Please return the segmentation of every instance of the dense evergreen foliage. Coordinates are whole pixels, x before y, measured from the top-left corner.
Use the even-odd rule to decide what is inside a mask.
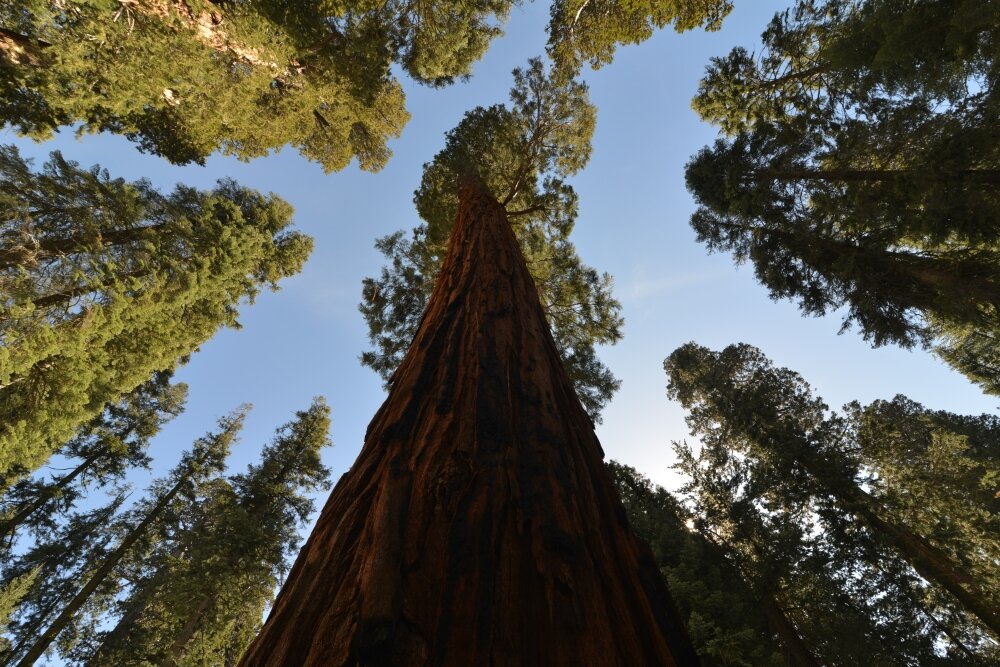
[[[195,502],[207,484],[224,469],[226,458],[242,427],[248,408],[241,408],[219,422],[219,428],[196,441],[167,476],[154,482],[147,497],[142,499],[114,522],[109,521],[116,504],[100,514],[101,519],[92,525],[90,539],[81,543],[39,542],[10,569],[15,575],[38,566],[39,562],[64,570],[66,561],[76,565],[73,575],[62,578],[46,577],[38,588],[38,592],[56,582],[62,584],[55,594],[49,594],[42,605],[33,594],[23,610],[31,622],[30,632],[18,645],[9,661],[27,667],[35,663],[62,634],[60,652],[67,652],[83,638],[93,636],[99,621],[87,619],[80,611],[87,605],[103,610],[116,593],[115,568],[136,549],[157,540],[157,531],[171,514]],[[47,553],[54,549],[57,555],[53,557]]]
[[[362,355],[362,363],[378,372],[387,384],[413,338],[443,259],[457,210],[459,183],[468,172],[477,174],[502,204],[520,242],[564,362],[588,411],[595,419],[620,384],[596,356],[595,345],[617,342],[621,336],[620,304],[611,296],[612,279],[583,264],[569,239],[577,214],[576,191],[562,179],[580,170],[588,160],[596,112],[588,99],[585,85],[556,73],[547,74],[540,60],[534,58],[527,68],[515,70],[510,106],[476,107],[446,136],[446,147],[425,165],[422,181],[413,198],[422,221],[407,240],[403,231],[378,240],[376,247],[391,261],[378,278],[365,278],[360,309],[368,323],[370,339],[375,349]]]
[[[116,402],[106,406],[103,412],[81,428],[76,435],[56,453],[67,465],[62,466],[61,474],[50,480],[38,477],[26,478],[7,490],[0,502],[0,539],[10,539],[26,529],[36,530],[54,527],[60,515],[68,512],[95,488],[114,487],[134,468],[146,468],[150,462],[146,451],[152,438],[158,434],[162,425],[182,411],[187,389],[185,384],[171,384],[171,372],[156,372],[153,377]]]
[[[174,518],[175,526],[169,537],[138,558],[134,556],[128,570],[132,588],[114,607],[120,618],[113,628],[99,637],[88,665],[163,664],[233,664],[256,633],[265,610],[298,545],[299,531],[313,511],[312,493],[327,488],[329,472],[320,461],[320,450],[328,445],[329,409],[320,398],[313,405],[279,430],[273,441],[263,449],[259,463],[251,464],[246,472],[215,480],[199,501]]]
[[[330,171],[344,169],[354,158],[365,170],[380,170],[390,156],[386,141],[399,135],[408,119],[402,90],[391,69],[395,65],[419,82],[439,87],[471,74],[472,66],[501,32],[514,0],[465,0],[461,2],[434,3],[393,0],[389,2],[212,2],[208,0],[94,1],[67,3],[57,0],[17,0],[0,7],[0,124],[40,140],[64,126],[77,124],[81,132],[108,131],[126,135],[144,149],[176,163],[200,162],[217,150],[248,160],[289,145]],[[643,42],[656,29],[672,23],[679,32],[704,24],[714,29],[729,10],[729,1],[657,0],[641,3],[558,0],[552,4],[551,51],[570,68],[587,59],[595,65],[609,62],[616,45]]]
[[[738,262],[749,261],[774,298],[795,298],[806,313],[819,314],[846,307],[845,327],[854,322],[875,345],[893,342],[908,346],[940,339],[942,357],[992,392],[999,390],[993,342],[1000,324],[1000,160],[996,6],[980,0],[894,2],[887,0],[802,0],[774,18],[763,35],[765,48],[757,54],[741,48],[713,61],[693,103],[703,118],[719,125],[726,137],[698,153],[687,166],[687,183],[700,205],[691,224],[710,250],[731,252]]]
[[[552,3],[549,30],[549,55],[563,67],[577,68],[587,62],[595,69],[611,62],[615,51],[619,46],[640,43],[651,37],[655,30],[671,25],[678,33],[702,26],[707,30],[718,30],[722,21],[732,8],[731,0],[556,0]]]
[[[253,298],[265,285],[275,289],[279,280],[299,271],[311,249],[311,238],[288,230],[292,209],[286,202],[224,181],[210,192],[179,186],[169,195],[160,194],[148,182],[113,179],[97,167],[87,171],[55,154],[38,173],[11,146],[0,148],[0,198],[4,211],[0,231],[0,487],[37,468],[84,423],[98,415],[104,407],[147,380],[153,372],[171,369],[223,326],[237,326],[238,305]]]
[[[670,394],[689,409],[688,423],[705,447],[697,460],[682,448],[682,467],[697,482],[700,467],[724,472],[722,488],[747,497],[734,505],[758,516],[736,514],[717,498],[700,501],[700,516],[736,531],[755,531],[754,525],[793,519],[791,534],[807,542],[814,539],[813,521],[832,542],[821,551],[828,554],[834,547],[858,550],[857,558],[878,571],[856,578],[865,585],[878,584],[866,593],[856,590],[851,597],[853,605],[882,603],[894,588],[885,576],[899,576],[900,567],[928,581],[927,587],[908,583],[909,595],[918,596],[936,624],[968,615],[960,630],[933,637],[932,645],[947,642],[984,651],[997,645],[987,634],[999,635],[997,587],[1000,544],[996,539],[1000,507],[994,493],[998,470],[997,446],[1000,424],[993,416],[971,418],[930,411],[903,398],[868,406],[848,405],[847,416],[833,414],[796,373],[773,366],[757,348],[737,344],[717,353],[690,343],[677,349],[666,361]],[[777,547],[778,554],[794,554],[793,547]],[[707,513],[720,508],[725,511],[715,520]],[[898,636],[913,632],[903,627]]]
[[[489,279],[472,284],[471,320],[449,320],[449,350],[422,350],[422,372],[373,427],[372,463],[320,522],[325,532],[297,571],[309,594],[332,599],[307,568],[321,560],[357,577],[344,594],[360,606],[347,651],[385,661],[387,648],[426,663],[428,642],[378,587],[399,592],[399,563],[438,560],[443,611],[422,624],[473,652],[480,646],[446,626],[469,590],[507,591],[495,576],[504,557],[560,595],[579,595],[588,576],[609,591],[637,574],[649,599],[623,611],[681,620],[705,667],[896,665],[986,667],[1000,663],[1000,418],[930,409],[903,396],[831,410],[800,376],[744,343],[717,352],[690,342],[667,357],[668,395],[684,406],[695,443],[673,443],[683,487],[671,494],[624,464],[607,464],[633,531],[647,540],[671,594],[666,596],[645,547],[634,543],[595,455],[572,468],[572,447],[594,436],[560,372],[550,373],[541,400],[530,390],[542,348],[560,369],[541,320],[502,386],[488,345],[472,354],[470,331],[539,297],[561,361],[594,422],[621,384],[597,357],[597,347],[620,341],[624,320],[609,277],[583,263],[570,239],[579,210],[571,178],[588,164],[597,114],[580,72],[610,64],[618,47],[641,43],[663,28],[717,30],[733,8],[733,0],[550,0],[547,54],[514,71],[509,102],[468,110],[424,169],[413,200],[421,223],[375,241],[388,264],[363,282],[361,306],[372,348],[360,357],[390,388],[422,320],[448,248],[463,185],[473,188],[514,251],[478,276],[506,279],[518,244],[529,270],[513,300],[493,313]],[[303,267],[313,240],[291,229],[291,205],[224,179],[209,191],[179,185],[169,193],[66,160],[57,152],[37,169],[11,145],[0,150],[0,664],[27,667],[47,658],[85,665],[237,665],[257,634],[331,474],[320,459],[329,442],[330,411],[322,397],[285,424],[242,473],[225,467],[250,408],[242,405],[186,451],[167,454],[176,465],[139,494],[128,480],[151,465],[150,442],[184,407],[188,387],[173,381],[174,369],[224,326],[238,328],[239,308]],[[1000,396],[1000,11],[995,0],[793,0],[764,30],[761,50],[738,48],[710,62],[692,106],[721,136],[687,163],[686,183],[698,206],[690,221],[699,242],[752,267],[773,298],[794,300],[810,316],[837,312],[871,344],[929,348],[988,392]],[[116,133],[174,164],[202,164],[215,152],[250,161],[289,146],[327,171],[383,168],[408,119],[400,76],[435,89],[469,77],[518,4],[515,0],[410,1],[13,0],[0,4],[0,127],[41,142],[62,130]],[[464,360],[473,359],[452,405],[423,396],[432,376],[448,386]],[[405,461],[384,454],[396,439],[420,454]],[[443,532],[447,548],[425,555],[422,541]],[[599,563],[597,544],[634,559]],[[614,523],[578,521],[599,504]],[[473,412],[475,433],[450,449]],[[498,616],[517,610],[522,596],[508,595]],[[667,632],[674,644],[690,653],[683,632]],[[502,335],[525,336],[523,317]],[[503,437],[507,420],[528,436]],[[584,550],[598,567],[578,568]],[[417,422],[427,443],[404,430]],[[323,619],[347,617],[344,603]]]
[[[76,513],[48,511],[47,519],[34,529],[34,544],[8,556],[0,571],[0,611],[8,618],[3,657],[7,663],[29,664],[51,646],[66,660],[94,665],[189,664],[234,664],[256,632],[264,610],[296,549],[300,529],[313,511],[312,493],[327,488],[329,472],[320,462],[320,450],[328,444],[329,408],[320,398],[281,429],[244,473],[222,476],[227,454],[238,436],[249,408],[243,407],[220,421],[218,430],[200,439],[168,476],[154,482],[147,497],[120,512],[125,495],[116,489],[108,505]]]
[[[780,644],[772,637],[763,608],[763,602],[740,571],[727,543],[722,543],[704,527],[675,496],[652,483],[634,468],[609,460],[608,466],[633,529],[650,544],[676,604],[684,617],[692,640],[699,654],[708,665],[782,665]]]

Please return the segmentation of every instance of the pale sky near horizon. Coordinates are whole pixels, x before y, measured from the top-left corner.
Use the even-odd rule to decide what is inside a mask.
[[[645,44],[620,49],[611,65],[584,74],[599,113],[591,163],[571,180],[581,199],[574,239],[583,261],[616,277],[615,293],[624,306],[624,340],[600,355],[624,384],[596,429],[608,457],[632,465],[657,482],[676,489],[669,442],[687,437],[681,408],[666,398],[662,360],[679,345],[692,339],[715,350],[737,341],[759,346],[776,364],[798,370],[832,408],[856,399],[865,402],[902,393],[929,407],[963,413],[996,412],[1000,399],[988,397],[928,352],[888,347],[874,350],[853,330],[838,336],[841,317],[803,318],[793,303],[771,301],[748,267],[735,268],[729,255],[708,255],[687,223],[694,204],[684,188],[682,168],[693,153],[716,137],[715,128],[700,122],[689,103],[710,56],[725,55],[734,45],[755,46],[768,19],[790,0],[740,0],[718,33],[661,31]],[[0,140],[14,142],[39,165],[53,148],[86,166],[99,162],[115,177],[148,178],[165,191],[178,182],[209,188],[218,178],[231,177],[244,185],[277,194],[295,205],[297,228],[315,237],[316,248],[303,273],[284,282],[281,292],[262,294],[255,305],[242,309],[243,331],[222,330],[176,376],[191,385],[186,411],[153,442],[154,475],[169,470],[192,440],[212,428],[216,419],[245,401],[255,404],[230,467],[241,471],[278,426],[320,394],[333,408],[332,447],[323,455],[335,482],[359,454],[366,426],[385,396],[378,377],[357,361],[368,345],[365,325],[357,309],[362,277],[378,273],[384,259],[372,248],[375,238],[419,223],[411,201],[422,167],[443,145],[443,136],[469,108],[507,101],[512,69],[544,51],[548,3],[539,2],[514,8],[505,33],[476,67],[472,79],[439,91],[403,79],[412,120],[391,147],[395,156],[380,174],[361,173],[355,166],[329,176],[290,149],[247,164],[215,155],[203,166],[175,167],[156,157],[141,154],[120,136],[86,136],[79,140],[67,129],[53,141],[38,145],[0,132]],[[139,473],[134,480],[141,490],[150,477]]]

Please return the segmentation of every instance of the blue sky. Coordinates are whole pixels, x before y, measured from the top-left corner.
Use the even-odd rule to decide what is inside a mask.
[[[683,184],[683,166],[692,154],[715,137],[715,129],[700,122],[689,105],[708,59],[737,45],[754,46],[769,17],[788,1],[743,0],[717,33],[659,33],[643,45],[621,49],[611,65],[585,75],[599,113],[591,165],[571,180],[580,196],[580,215],[573,238],[584,261],[614,275],[626,322],[624,340],[601,356],[624,383],[597,431],[608,457],[633,465],[661,484],[676,488],[669,442],[687,436],[681,409],[666,399],[662,360],[677,346],[692,339],[715,349],[737,341],[759,346],[775,363],[798,370],[834,408],[855,399],[865,402],[902,393],[930,407],[966,413],[995,412],[999,399],[988,397],[927,352],[870,348],[854,331],[839,335],[840,317],[803,318],[791,302],[772,302],[747,267],[736,268],[728,255],[708,256],[686,223],[694,205]],[[443,136],[469,108],[507,101],[511,70],[544,51],[547,3],[514,7],[505,37],[497,40],[470,80],[442,90],[420,87],[404,79],[412,120],[392,147],[395,156],[380,174],[361,173],[355,166],[330,176],[289,149],[249,164],[214,155],[205,166],[175,167],[137,151],[131,143],[114,136],[74,137],[71,130],[42,145],[3,135],[39,162],[54,148],[86,166],[99,162],[116,177],[149,179],[165,190],[180,182],[206,188],[223,176],[281,196],[295,205],[297,227],[316,238],[316,248],[303,273],[284,282],[281,292],[262,294],[255,305],[243,309],[241,331],[222,330],[176,376],[191,385],[186,412],[167,427],[153,444],[154,475],[171,468],[191,441],[212,427],[216,419],[245,401],[255,404],[230,466],[242,470],[277,427],[321,394],[333,408],[332,448],[324,455],[336,481],[358,456],[367,424],[384,398],[378,377],[357,362],[367,344],[365,324],[357,310],[362,277],[377,274],[383,260],[372,245],[375,238],[418,223],[411,199],[423,166],[443,145]],[[150,476],[137,473],[134,482],[143,487]]]

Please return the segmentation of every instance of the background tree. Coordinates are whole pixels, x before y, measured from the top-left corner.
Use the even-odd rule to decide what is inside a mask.
[[[146,451],[150,442],[164,424],[182,411],[187,389],[186,384],[171,384],[172,371],[162,371],[121,398],[118,402],[107,405],[102,413],[87,424],[57,452],[58,457],[67,459],[70,464],[69,471],[49,481],[36,477],[22,480],[8,490],[2,500],[3,513],[0,522],[0,539],[5,539],[29,526],[53,526],[61,515],[71,508],[93,488],[112,487],[118,483],[134,468],[147,468],[149,461]]]
[[[547,74],[540,60],[534,58],[526,69],[515,69],[510,108],[502,104],[474,109],[446,136],[446,147],[424,166],[423,181],[413,197],[422,222],[406,240],[402,231],[378,240],[375,246],[391,261],[378,278],[364,279],[361,309],[369,328],[369,337],[375,349],[362,354],[362,363],[374,369],[388,384],[417,329],[441,265],[458,207],[458,186],[466,174],[477,174],[506,210],[532,275],[566,367],[590,415],[595,419],[620,384],[596,356],[595,345],[617,342],[621,335],[620,305],[611,295],[612,280],[582,263],[569,239],[577,213],[577,198],[574,189],[561,179],[581,169],[588,161],[595,116],[584,85],[557,73]]]
[[[785,661],[792,665],[903,664],[938,665],[989,664],[991,642],[984,640],[981,628],[949,600],[928,600],[926,585],[897,553],[879,542],[870,530],[856,525],[851,516],[822,498],[809,496],[783,481],[769,466],[752,457],[744,458],[709,434],[697,455],[687,444],[676,444],[679,466],[689,480],[683,490],[699,533],[723,552],[727,561],[739,571],[773,634],[781,644]]]
[[[844,406],[858,458],[867,476],[865,483],[893,519],[910,527],[947,552],[951,558],[961,563],[986,590],[1000,590],[1000,566],[995,555],[1000,552],[1000,419],[991,415],[967,416],[931,410],[903,396],[896,396],[892,401],[876,401],[864,407],[856,402]]]
[[[731,251],[738,262],[752,261],[758,278],[776,298],[795,298],[806,313],[819,314],[846,306],[845,326],[853,321],[875,346],[891,342],[907,345],[940,341],[944,358],[994,392],[1000,384],[989,363],[977,364],[970,354],[993,358],[992,342],[1000,325],[1000,237],[996,221],[1000,213],[1000,185],[995,9],[980,0],[893,2],[886,0],[804,0],[774,18],[763,35],[764,50],[753,54],[740,47],[711,63],[693,104],[704,119],[719,125],[726,137],[698,153],[688,165],[686,182],[700,205],[691,224],[711,251]]]
[[[4,486],[38,467],[85,422],[158,371],[169,369],[224,326],[237,326],[238,304],[251,300],[265,284],[275,290],[280,279],[298,272],[311,250],[311,239],[288,229],[293,209],[284,201],[223,181],[211,192],[179,186],[170,196],[158,193],[146,182],[127,183],[95,168],[86,171],[55,153],[39,174],[11,147],[0,149],[0,201],[5,209],[0,226],[0,284],[3,295],[0,311],[0,477]]]
[[[328,487],[329,471],[320,462],[320,450],[329,444],[329,408],[318,398],[307,411],[298,412],[295,419],[279,429],[273,441],[263,449],[259,463],[251,464],[245,473],[234,475],[212,486],[203,501],[188,508],[195,515],[182,520],[183,528],[158,544],[155,552],[133,560],[138,572],[128,594],[115,605],[121,617],[113,628],[99,637],[86,663],[97,665],[152,664],[234,664],[257,632],[264,611],[297,548],[299,533],[313,511],[313,501],[306,495]]]
[[[813,397],[807,384],[796,374],[786,369],[775,369],[758,349],[738,344],[717,353],[689,343],[672,353],[665,363],[670,379],[669,393],[690,410],[688,422],[693,432],[707,439],[723,457],[729,449],[753,460],[774,485],[779,485],[786,498],[817,504],[816,512],[838,513],[851,518],[840,531],[864,529],[882,546],[893,551],[934,586],[947,591],[996,635],[998,606],[992,578],[963,555],[962,540],[941,530],[926,535],[917,531],[924,526],[905,523],[907,516],[893,510],[891,497],[884,498],[861,486],[865,479],[856,443],[859,439],[847,420],[837,415],[827,415],[827,407],[820,399]],[[927,511],[946,522],[951,508],[943,502]],[[958,518],[966,515],[963,499],[957,498],[954,505]],[[985,554],[986,561],[997,556]]]
[[[117,514],[127,497],[127,493],[119,492],[106,501],[92,499],[93,508],[70,512],[59,522],[36,531],[28,548],[20,553],[6,553],[0,575],[0,585],[4,591],[16,592],[16,599],[12,599],[10,612],[5,619],[0,657],[4,664],[12,664],[37,638],[76,594],[81,584],[101,563],[113,549]]]
[[[746,578],[737,570],[730,553],[722,546],[707,538],[700,529],[706,528],[670,492],[653,484],[635,469],[609,460],[607,465],[632,527],[640,537],[648,541],[679,610],[683,616],[693,644],[705,665],[783,665],[781,646],[774,638],[760,599],[750,587]]]
[[[670,25],[679,33],[702,26],[709,31],[719,30],[722,21],[732,8],[731,0],[648,0],[624,2],[617,0],[555,0],[551,7],[551,19],[549,25],[549,55],[561,66],[576,70],[584,63],[588,63],[595,69],[610,63],[618,46],[640,43],[651,37],[654,31]]]
[[[264,2],[210,3],[199,0],[140,2],[99,1],[67,5],[55,0],[18,0],[0,9],[0,125],[11,125],[23,134],[42,140],[61,126],[78,123],[83,132],[110,131],[126,135],[145,149],[177,163],[199,162],[217,149],[247,160],[289,144],[330,171],[340,170],[356,157],[362,169],[379,170],[390,156],[386,140],[398,136],[408,119],[401,88],[390,70],[395,63],[420,82],[439,86],[466,75],[500,30],[512,4],[511,0],[475,0],[443,6],[417,2],[359,3]]]
[[[94,529],[101,535],[101,549],[75,548],[70,545],[41,545],[54,548],[71,561],[83,558],[86,564],[70,579],[63,579],[60,593],[45,605],[45,616],[54,618],[43,626],[37,621],[32,623],[31,631],[8,660],[27,667],[35,663],[58,638],[60,653],[69,652],[79,639],[94,634],[97,626],[93,621],[94,616],[80,613],[85,606],[104,610],[115,597],[118,588],[113,574],[121,562],[134,552],[156,544],[160,525],[169,515],[192,505],[200,496],[204,485],[209,484],[224,468],[230,448],[237,438],[248,410],[246,406],[219,421],[218,430],[198,439],[173,470],[165,477],[153,483],[149,497],[140,501],[118,520],[109,524],[107,511]],[[23,561],[21,569],[34,566],[36,546]],[[51,586],[52,577],[42,577],[41,583]],[[55,558],[53,563],[60,567],[62,558]],[[39,605],[32,599],[32,607],[37,610]]]

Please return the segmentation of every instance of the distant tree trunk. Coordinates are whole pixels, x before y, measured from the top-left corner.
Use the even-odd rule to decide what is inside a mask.
[[[980,589],[969,574],[947,554],[931,544],[923,536],[913,533],[906,526],[881,518],[888,514],[878,501],[862,489],[844,484],[843,488],[833,488],[842,500],[844,507],[858,516],[860,520],[870,526],[877,537],[897,549],[917,573],[929,581],[936,583],[954,595],[963,607],[986,625],[996,637],[1000,639],[1000,611],[987,592]]]
[[[17,667],[29,667],[37,661],[61,632],[72,620],[76,613],[112,572],[121,560],[146,532],[152,524],[167,507],[186,482],[186,480],[180,480],[165,494],[157,502],[138,525],[129,532],[118,546],[89,578],[86,583],[67,605],[56,619],[38,638],[19,663]]]
[[[98,453],[87,458],[68,474],[64,476],[57,482],[41,490],[35,499],[20,506],[10,518],[0,521],[0,538],[5,537],[16,530],[20,524],[59,493],[63,489],[95,463],[101,457],[102,453]]]
[[[188,650],[188,645],[203,624],[205,615],[214,605],[216,601],[214,593],[205,597],[191,615],[187,622],[180,630],[169,650],[169,655],[160,663],[161,667],[176,667],[182,664],[182,661]]]
[[[781,608],[769,594],[765,594],[761,603],[770,630],[778,636],[786,663],[791,667],[822,667],[822,663],[817,660],[809,647],[799,634],[793,623],[789,619]]]
[[[360,457],[338,483],[289,576],[262,631],[242,660],[243,665],[464,667],[541,665],[650,666],[699,664],[648,546],[633,534],[603,461],[603,450],[562,366],[531,278],[502,207],[480,182],[471,180],[462,187],[460,206],[448,253],[418,333],[394,377],[389,395],[369,426]]]

